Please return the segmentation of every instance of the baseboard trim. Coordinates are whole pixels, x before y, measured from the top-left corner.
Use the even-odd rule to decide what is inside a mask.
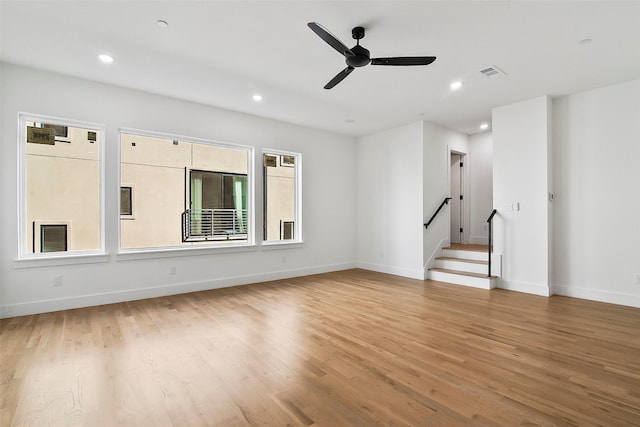
[[[392,266],[377,264],[361,262],[357,262],[355,267],[359,268],[383,273],[421,280],[424,280],[425,274],[425,269],[415,269],[399,268]]]
[[[58,311],[64,310],[101,305],[194,292],[284,279],[356,268],[355,263],[344,263],[306,268],[276,271],[276,272],[236,276],[204,281],[179,283],[175,284],[113,292],[69,297],[56,299],[32,301],[0,306],[0,318],[5,318]]]
[[[429,268],[435,267],[435,259],[441,252],[443,248],[449,246],[449,239],[442,239],[433,251],[423,267],[424,274],[422,279],[427,281],[428,277],[428,272]]]
[[[554,285],[554,294],[570,297],[620,305],[640,308],[640,295],[632,295],[593,289],[570,286]]]
[[[549,287],[542,285],[530,283],[510,281],[498,278],[496,286],[498,288],[507,290],[520,292],[537,295],[549,297],[551,294]]]

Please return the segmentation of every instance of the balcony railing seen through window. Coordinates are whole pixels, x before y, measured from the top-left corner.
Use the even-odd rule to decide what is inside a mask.
[[[247,209],[189,209],[182,213],[182,233],[184,242],[192,241],[227,240],[242,240],[247,239]]]

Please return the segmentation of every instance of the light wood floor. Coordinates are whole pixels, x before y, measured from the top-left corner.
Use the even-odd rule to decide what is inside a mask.
[[[357,269],[289,280],[2,320],[0,327],[1,386],[0,425],[172,426],[319,425],[325,426],[412,425],[419,426],[494,425],[594,425],[615,426],[640,424],[640,310],[562,297],[547,298],[500,290],[489,291],[407,279]]]

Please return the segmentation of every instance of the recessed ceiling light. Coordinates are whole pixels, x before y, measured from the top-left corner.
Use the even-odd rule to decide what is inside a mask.
[[[592,39],[588,38],[586,38],[581,40],[577,43],[580,45],[586,45],[592,42]]]
[[[254,101],[258,102],[262,100],[264,98],[259,94],[254,94],[252,97]]]
[[[163,28],[167,28],[169,25],[167,21],[163,20],[157,20],[157,23],[158,27]]]
[[[101,54],[100,56],[99,54],[99,59],[104,63],[112,63],[114,62],[114,58],[112,56],[105,54]]]
[[[456,81],[452,83],[451,82],[450,87],[453,91],[454,90],[460,89],[462,85],[462,82],[460,81]]]
[[[480,125],[480,129],[484,130],[488,129],[489,126],[488,123],[483,123]]]

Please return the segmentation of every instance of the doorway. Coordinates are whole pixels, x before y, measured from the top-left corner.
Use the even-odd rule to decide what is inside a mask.
[[[450,195],[451,199],[450,214],[450,243],[455,244],[464,243],[464,176],[463,170],[464,164],[464,154],[452,152],[450,154]]]

